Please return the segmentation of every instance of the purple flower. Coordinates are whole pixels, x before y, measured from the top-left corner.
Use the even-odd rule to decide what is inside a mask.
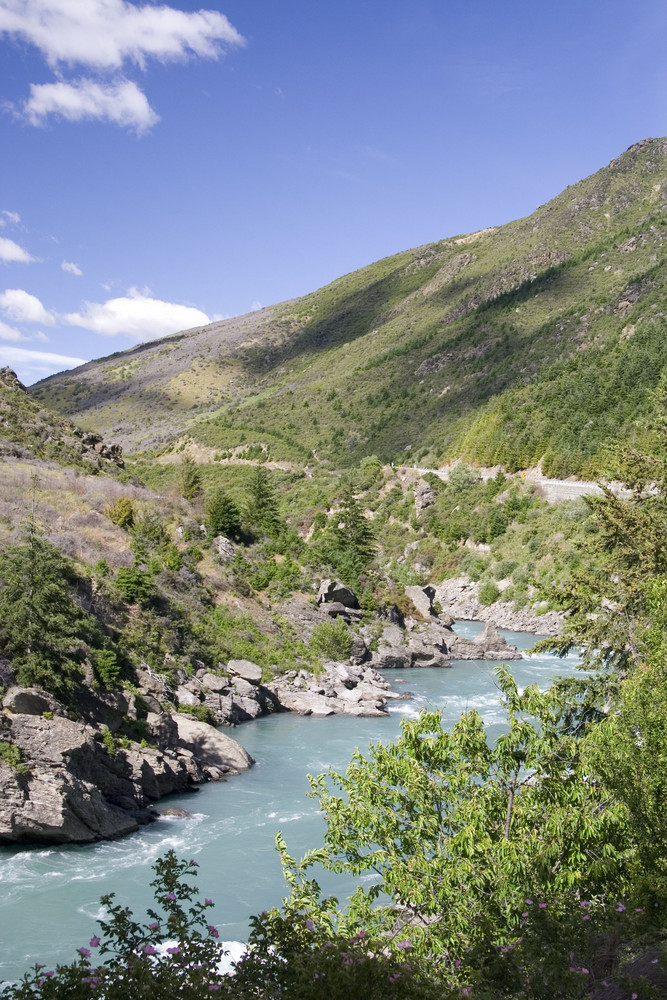
[[[524,918],[528,916],[528,911],[525,911],[520,915]]]
[[[210,934],[215,938],[219,938],[219,933],[217,929],[214,925],[207,925],[207,928]]]
[[[583,900],[580,904],[581,909],[582,908],[591,906],[591,902],[587,900]]]
[[[362,939],[366,937],[366,933],[364,930],[360,930],[355,934],[354,938],[358,939]]]
[[[587,921],[590,920],[590,915],[588,914],[586,914],[582,916],[583,921]]]
[[[309,919],[305,921],[305,925],[307,929],[313,931],[315,926],[313,921]]]
[[[176,899],[176,895],[172,892],[170,892],[164,897],[165,901],[175,901]]]
[[[209,991],[217,991],[221,989],[221,984],[218,984],[210,983],[208,987]]]
[[[205,905],[208,906],[212,906],[214,905],[212,900],[208,898],[206,898],[205,901]],[[265,910],[263,915],[265,915],[267,911],[266,912]]]
[[[85,947],[81,947],[77,949],[77,950],[80,955],[85,958],[89,958],[91,953],[89,949]]]
[[[411,942],[406,940],[402,940],[404,941],[398,942],[397,946],[399,949],[403,949],[406,950],[412,947]]]
[[[143,950],[144,955],[153,955],[157,954],[157,950],[152,944],[148,943],[144,945]]]
[[[167,953],[171,954],[172,955],[176,955],[180,953],[180,946],[176,945],[177,946],[172,946],[167,948]]]
[[[624,904],[619,902],[618,906],[617,907],[617,912],[623,912],[627,909],[626,908]]]
[[[159,926],[159,922],[155,921],[148,925],[149,930],[154,931],[158,929],[160,925]]]
[[[543,902],[539,903],[539,909],[543,909],[547,908],[547,904]]]
[[[533,900],[527,898],[525,901],[528,906],[533,905]]]
[[[189,864],[190,866],[199,867],[199,864],[193,859],[192,858],[189,862]]]
[[[93,936],[90,940],[89,944],[92,948],[96,948],[100,945],[100,941],[101,939],[97,936]]]

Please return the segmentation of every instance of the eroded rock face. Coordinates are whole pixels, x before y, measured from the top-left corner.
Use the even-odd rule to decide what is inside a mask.
[[[148,714],[146,721],[156,745],[106,748],[99,731],[87,724],[62,717],[45,718],[39,715],[14,713],[3,720],[3,738],[18,748],[24,763],[18,768],[0,762],[0,843],[81,843],[121,836],[156,818],[152,803],[167,794],[183,791],[193,784],[218,779],[251,766],[252,760],[237,743],[204,723],[178,719],[164,713]]]
[[[56,714],[64,714],[62,706],[52,695],[38,689],[14,686],[9,688],[2,702],[2,708],[14,714],[22,714],[40,716],[45,712],[50,712]]]

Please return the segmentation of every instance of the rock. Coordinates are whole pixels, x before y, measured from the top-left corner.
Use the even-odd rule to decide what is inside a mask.
[[[350,651],[350,662],[356,665],[361,664],[370,658],[370,653],[365,641],[361,636],[355,634]]]
[[[176,697],[179,705],[190,706],[195,706],[201,704],[201,699],[198,694],[195,694],[190,688],[180,684],[176,691]]]
[[[413,659],[411,650],[404,646],[398,646],[396,647],[383,647],[373,655],[372,664],[378,669],[400,669],[413,667]]]
[[[233,688],[239,695],[245,698],[254,698],[256,690],[256,686],[243,678],[243,677],[233,677]]]
[[[170,807],[160,811],[160,816],[179,818],[190,818],[193,814],[187,810],[180,807]]]
[[[258,665],[248,660],[230,660],[226,667],[231,674],[241,677],[252,684],[260,684],[262,677],[262,668]]]
[[[15,686],[9,689],[2,702],[2,708],[14,714],[20,714],[42,716],[44,712],[51,712],[57,715],[64,715],[64,709],[60,702],[51,695],[37,688],[28,688]]]
[[[516,611],[510,602],[497,601],[487,607],[478,600],[478,585],[465,577],[459,577],[446,580],[435,588],[436,598],[442,606],[444,614],[448,614],[455,620],[466,620],[492,622],[498,627],[544,635],[557,635],[561,630],[564,618],[564,613],[555,611],[543,613],[539,607],[525,608]]]
[[[369,667],[331,661],[326,663],[326,674],[318,678],[306,671],[290,672],[272,682],[271,687],[284,709],[302,714],[323,716],[335,714],[343,714],[357,716],[382,716],[387,714],[386,699],[398,697],[381,675]]]
[[[317,597],[317,604],[337,602],[348,608],[357,609],[359,608],[358,600],[354,592],[339,580],[325,579],[321,582]]]
[[[516,646],[509,644],[505,638],[497,630],[492,623],[487,623],[484,631],[478,636],[473,641],[483,649],[486,659],[518,659],[522,657]]]
[[[212,692],[217,693],[222,692],[230,686],[230,677],[223,675],[216,675],[206,671],[201,678],[201,682],[202,686]]]
[[[415,508],[418,516],[425,509],[435,503],[436,499],[436,495],[432,486],[426,480],[421,479],[415,484],[414,491]]]
[[[435,588],[429,585],[425,587],[415,586],[409,586],[405,587],[405,593],[409,598],[417,610],[423,617],[427,619],[436,615],[433,605],[435,597]]]
[[[404,640],[404,631],[397,625],[393,624],[388,626],[384,629],[379,641],[380,645],[395,646],[400,646]]]
[[[224,564],[230,562],[234,558],[236,551],[236,547],[232,541],[222,535],[218,535],[213,538],[212,543],[212,547],[220,562]]]
[[[235,774],[250,768],[255,761],[240,744],[206,723],[191,719],[184,716],[175,717],[178,731],[180,745],[191,751],[204,769],[214,767],[226,774]]]

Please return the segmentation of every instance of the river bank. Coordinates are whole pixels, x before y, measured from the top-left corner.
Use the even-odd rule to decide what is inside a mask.
[[[111,891],[140,915],[150,903],[151,863],[170,847],[183,857],[194,857],[200,864],[199,888],[217,904],[210,917],[224,941],[247,939],[249,916],[279,902],[286,891],[272,838],[281,828],[291,852],[298,856],[320,843],[324,824],[315,802],[308,798],[307,774],[333,768],[344,771],[356,746],[363,750],[370,742],[394,740],[403,718],[416,717],[423,708],[442,710],[445,726],[452,726],[463,710],[478,709],[493,740],[501,733],[504,717],[493,678],[494,661],[456,661],[449,670],[420,668],[386,671],[385,678],[397,693],[411,692],[413,697],[391,701],[387,716],[362,718],[345,716],[307,717],[284,713],[261,717],[253,725],[239,727],[233,734],[257,763],[248,771],[228,778],[223,787],[212,782],[165,800],[165,805],[182,808],[191,814],[185,818],[165,817],[118,841],[44,848],[0,847],[0,925],[4,931],[0,978],[20,975],[35,959],[52,963],[67,959],[95,933],[100,895]],[[520,647],[525,657],[510,664],[520,686],[536,683],[545,688],[554,675],[568,672],[577,662],[572,656],[563,661],[551,655],[526,656],[536,637],[505,632],[505,639]],[[317,872],[325,893],[334,891],[343,897],[354,889],[354,884]],[[458,623],[455,632],[471,641],[483,629],[479,624]]]

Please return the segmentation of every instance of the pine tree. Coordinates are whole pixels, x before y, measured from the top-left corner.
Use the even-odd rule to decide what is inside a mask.
[[[270,471],[263,465],[258,465],[250,481],[247,505],[247,519],[252,529],[259,533],[274,536],[279,532],[281,524],[280,520],[277,495]]]
[[[72,596],[71,588],[75,581],[75,575],[70,564],[52,544],[46,540],[34,521],[30,519],[25,526],[21,543],[10,547],[0,557],[0,649],[11,658],[18,671],[18,681],[23,684],[40,686],[67,700],[82,680],[81,664],[77,661],[77,649],[98,631],[95,619],[81,609]]]
[[[198,496],[201,491],[201,472],[191,457],[188,455],[183,458],[181,469],[180,489],[183,498],[191,502]]]
[[[229,538],[238,537],[241,526],[241,518],[239,508],[231,497],[223,489],[217,489],[207,498],[206,509],[206,522],[209,533],[213,536],[223,535]]]
[[[365,517],[364,512],[351,487],[347,487],[343,495],[340,508],[336,516],[337,524],[335,530],[339,547],[343,550],[347,550],[363,564],[368,563],[375,553],[375,542],[373,530],[370,521]]]

